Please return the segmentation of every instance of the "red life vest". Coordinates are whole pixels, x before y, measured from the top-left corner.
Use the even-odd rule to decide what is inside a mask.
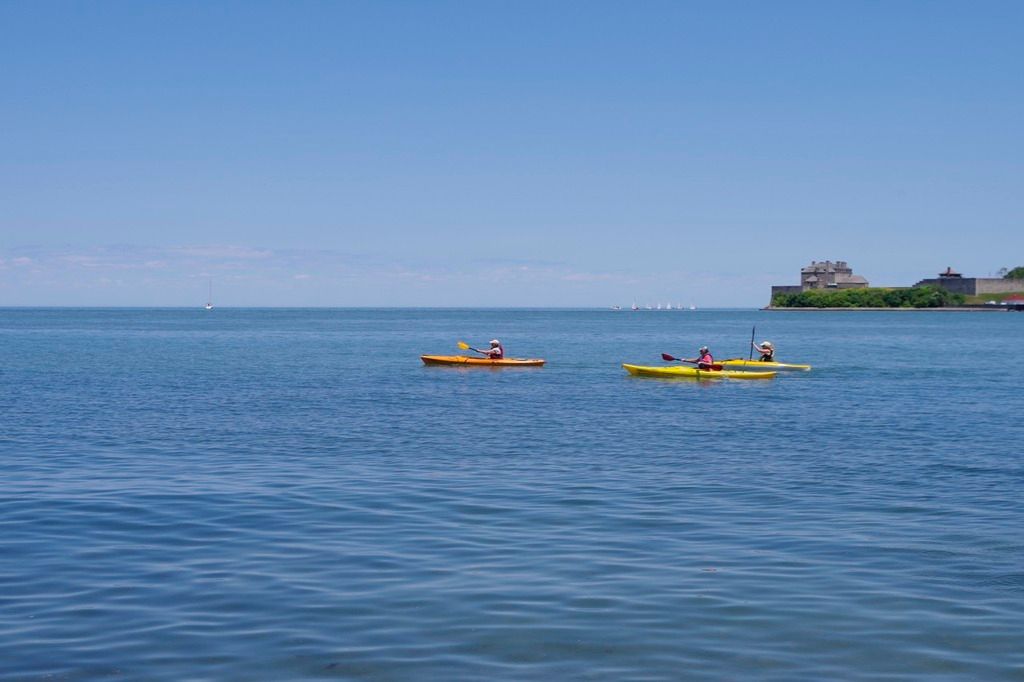
[[[698,366],[703,365],[709,366],[715,363],[712,355],[708,352],[702,355],[701,355],[698,361]]]

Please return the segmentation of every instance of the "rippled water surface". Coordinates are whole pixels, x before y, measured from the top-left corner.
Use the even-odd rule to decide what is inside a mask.
[[[4,679],[280,680],[305,678],[395,680],[1024,679],[1024,314],[387,310],[7,310],[0,311],[0,672]],[[720,357],[746,355],[753,324],[779,348],[780,359],[814,364],[814,371],[769,381],[705,383],[630,378],[619,363],[661,364],[660,352],[690,355],[704,342]],[[546,357],[545,368],[502,370],[423,367],[419,353],[455,354],[457,339],[482,344],[499,335],[512,355]]]

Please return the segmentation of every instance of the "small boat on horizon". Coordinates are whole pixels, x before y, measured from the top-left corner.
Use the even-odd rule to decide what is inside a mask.
[[[212,278],[209,283],[208,300],[204,307],[206,311],[207,310],[213,310],[212,297]]]

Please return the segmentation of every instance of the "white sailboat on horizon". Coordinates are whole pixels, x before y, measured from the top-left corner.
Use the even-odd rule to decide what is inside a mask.
[[[208,300],[205,306],[205,310],[213,310],[212,297],[212,279],[209,281]]]

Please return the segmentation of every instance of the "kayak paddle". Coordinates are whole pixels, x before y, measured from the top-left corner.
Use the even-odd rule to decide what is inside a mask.
[[[466,343],[462,341],[458,341],[457,346],[462,350],[472,350],[478,353],[485,354],[485,352],[470,346]]]
[[[678,358],[670,355],[666,353],[662,353],[661,355],[664,361],[678,361],[685,362],[693,364],[700,364],[696,361],[683,358]],[[710,371],[720,371],[724,369],[723,365],[716,363],[711,365],[710,366]]]
[[[756,329],[756,324],[752,328],[751,342],[751,346],[749,350],[748,361],[752,361],[752,354],[754,347],[754,341]]]

